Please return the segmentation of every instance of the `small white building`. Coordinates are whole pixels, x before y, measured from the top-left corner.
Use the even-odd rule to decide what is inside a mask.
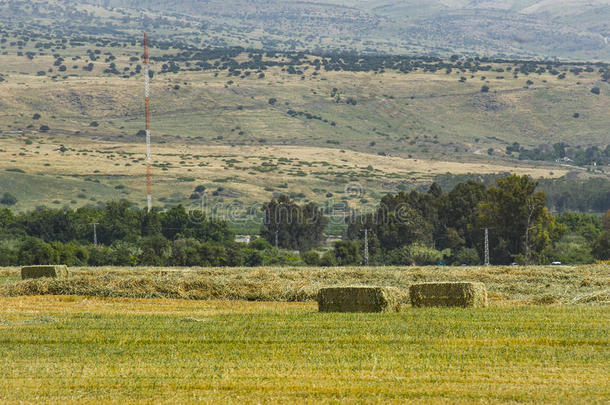
[[[245,243],[249,244],[250,243],[252,238],[251,235],[236,235],[235,240],[235,242],[241,243]]]

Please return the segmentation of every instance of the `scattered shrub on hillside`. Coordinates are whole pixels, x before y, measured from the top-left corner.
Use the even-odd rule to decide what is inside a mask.
[[[3,194],[3,195],[0,199],[0,204],[4,205],[11,206],[16,204],[18,200],[17,199],[15,196],[7,192]]]

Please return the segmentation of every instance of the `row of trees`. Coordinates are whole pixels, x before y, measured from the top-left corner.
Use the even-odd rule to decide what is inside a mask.
[[[355,216],[349,220],[348,239],[361,242],[364,229],[368,229],[369,247],[374,260],[380,263],[409,264],[417,262],[412,246],[420,246],[416,253],[422,256],[424,246],[442,253],[444,257],[457,264],[479,264],[484,256],[484,230],[488,228],[491,262],[495,264],[520,263],[549,263],[561,256],[555,247],[566,235],[575,235],[582,238],[580,245],[586,245],[587,255],[574,259],[578,261],[592,261],[595,257],[606,260],[610,254],[603,246],[608,235],[607,231],[602,231],[601,222],[586,214],[567,214],[556,218],[545,206],[545,193],[537,190],[537,182],[526,176],[511,175],[497,180],[495,185],[487,187],[483,184],[472,181],[458,184],[451,192],[445,193],[434,183],[426,193],[411,192],[384,196],[376,212]],[[571,223],[574,215],[588,219],[592,228],[587,232]],[[427,252],[427,256],[434,257],[433,252]]]
[[[601,166],[610,164],[610,144],[604,147],[592,146],[587,147],[577,146],[573,147],[563,142],[556,143],[552,145],[546,144],[540,145],[533,149],[526,149],[517,142],[506,147],[506,151],[509,155],[513,153],[517,153],[520,160],[564,161],[573,163],[580,166],[593,165]]]
[[[451,192],[445,193],[434,183],[426,193],[411,192],[384,196],[376,212],[351,218],[347,236],[352,240],[361,240],[364,229],[369,230],[371,253],[383,261],[389,256],[391,261],[411,260],[404,250],[415,244],[453,253],[467,262],[479,262],[483,255],[484,228],[490,229],[490,241],[491,253],[495,263],[510,263],[517,260],[529,263],[546,261],[542,254],[546,248],[561,237],[561,228],[557,226],[554,219],[545,206],[545,193],[536,190],[537,184],[527,177],[512,176],[497,180],[497,185],[487,188],[483,184],[472,181],[458,184]]]
[[[595,258],[606,260],[610,254],[607,248],[608,231],[602,229],[602,221],[591,215],[567,213],[556,217],[547,209],[545,192],[538,190],[538,183],[527,176],[510,175],[499,179],[491,187],[473,180],[458,184],[446,194],[435,182],[427,192],[403,192],[384,196],[373,212],[352,212],[348,218],[346,241],[337,242],[332,250],[320,257],[315,251],[303,254],[303,260],[308,264],[337,265],[358,264],[363,262],[364,236],[367,232],[370,263],[403,265],[448,262],[455,264],[479,264],[484,259],[484,229],[488,229],[491,262],[495,264],[521,263],[525,264],[546,263],[557,260],[575,263],[593,262]],[[322,240],[322,232],[327,223],[322,214],[313,204],[306,205],[310,216],[301,215],[306,206],[300,207],[284,196],[264,206],[266,220],[262,235],[270,242],[277,240],[279,246],[306,252]]]
[[[178,237],[193,238],[204,241],[223,243],[233,240],[233,236],[226,222],[206,218],[202,215],[194,216],[189,214],[181,204],[166,211],[155,210],[151,212],[135,207],[127,200],[106,203],[103,208],[85,207],[74,210],[44,208],[20,215],[16,215],[9,209],[0,209],[0,236],[17,238],[32,237],[38,238],[46,242],[73,242],[82,244],[94,242],[94,230],[95,228],[98,243],[109,246],[116,242],[135,242],[144,237],[160,235],[171,241]]]
[[[165,211],[154,210],[150,212],[133,206],[127,201],[110,202],[102,208],[58,209],[42,209],[18,215],[7,208],[0,210],[0,265],[45,264],[64,263],[70,265],[114,265],[249,266],[279,264],[340,265],[358,265],[364,262],[364,236],[366,230],[370,264],[407,265],[414,264],[423,265],[444,262],[450,264],[480,264],[484,256],[484,228],[488,229],[492,264],[523,263],[548,263],[554,259],[570,263],[584,263],[610,259],[610,210],[603,219],[587,214],[565,213],[556,217],[545,207],[545,192],[537,190],[537,183],[527,176],[512,175],[499,179],[491,186],[473,181],[458,184],[447,194],[435,183],[425,192],[403,192],[384,196],[375,210],[368,212],[353,212],[347,216],[346,240],[336,242],[331,249],[319,248],[324,242],[329,219],[315,203],[300,205],[284,195],[263,205],[264,223],[260,237],[249,244],[236,242],[227,222],[189,213],[180,205]],[[98,244],[94,245],[94,225]]]
[[[40,238],[30,237],[25,238],[16,249],[0,248],[0,266],[36,264],[66,264],[70,266],[135,266],[139,265],[154,266],[252,266],[280,264],[287,264],[300,261],[298,257],[291,257],[285,252],[275,252],[271,245],[263,239],[258,239],[249,245],[239,244],[232,241],[221,243],[183,237],[170,241],[162,235],[155,235],[140,238],[135,241],[116,241],[109,245],[80,244],[76,242],[46,242]]]

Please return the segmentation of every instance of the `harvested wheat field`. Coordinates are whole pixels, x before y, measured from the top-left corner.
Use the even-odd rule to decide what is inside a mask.
[[[610,350],[607,265],[578,268],[383,268],[371,269],[352,268],[181,269],[71,269],[68,280],[43,279],[18,281],[19,269],[0,270],[0,403],[62,403],[279,403],[381,402],[386,403],[557,403],[604,404],[610,396],[609,381]],[[404,304],[400,312],[372,313],[319,313],[313,291],[324,285],[377,284],[396,288],[402,303],[408,302],[408,285],[415,279],[453,280],[467,278],[485,282],[491,299],[488,308],[414,308]],[[200,295],[183,296],[190,299],[156,298],[124,298],[117,295],[186,295],[189,286]],[[540,296],[542,286],[548,291]]]
[[[340,401],[436,403],[607,403],[610,314],[606,306],[579,305],[490,307],[486,309],[438,308],[412,309],[398,313],[366,314],[317,313],[316,303],[284,303],[225,301],[37,296],[0,298],[0,381],[0,397],[4,402],[175,403],[195,402],[226,403],[255,402],[323,403]]]
[[[610,278],[610,265],[599,264],[583,266],[502,266],[480,267],[298,267],[218,268],[193,267],[189,268],[133,267],[75,267],[69,269],[70,277],[64,280],[48,279],[21,280],[19,268],[0,268],[0,296],[41,295],[69,295],[138,298],[170,298],[210,300],[284,301],[289,302],[315,301],[319,290],[326,287],[373,286],[392,288],[401,304],[410,304],[409,289],[411,285],[428,282],[479,282],[484,284],[490,302],[495,305],[558,304],[609,302]]]

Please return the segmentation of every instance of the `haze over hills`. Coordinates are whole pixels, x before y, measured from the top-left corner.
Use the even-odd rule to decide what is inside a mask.
[[[452,53],[495,56],[502,55],[525,57],[556,57],[585,60],[610,60],[610,2],[606,0],[375,0],[368,1],[358,0],[299,1],[293,0],[183,0],[170,2],[155,0],[56,0],[47,2],[0,1],[3,22],[24,20],[30,26],[36,24],[51,31],[103,34],[132,34],[146,28],[156,35],[204,45],[232,45],[279,50],[325,50],[350,49],[375,53],[382,52],[401,54],[410,53],[448,55]]]

